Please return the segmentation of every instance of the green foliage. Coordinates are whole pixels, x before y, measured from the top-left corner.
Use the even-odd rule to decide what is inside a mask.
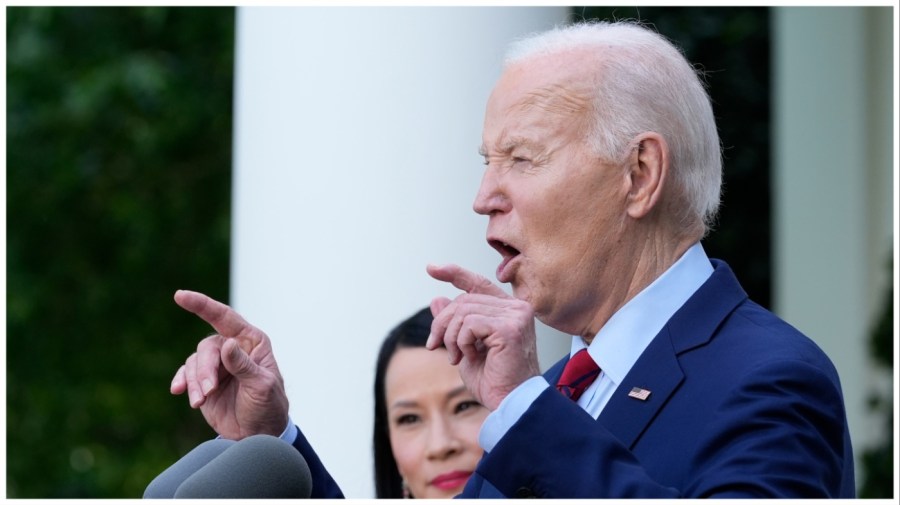
[[[724,192],[717,225],[703,244],[710,257],[725,259],[735,271],[743,286],[753,300],[768,307],[771,299],[770,270],[770,205],[769,72],[769,12],[767,8],[750,7],[578,7],[573,9],[575,19],[638,20],[650,25],[682,48],[688,60],[704,74],[712,100],[724,154],[723,173]]]
[[[864,479],[859,490],[859,498],[884,498],[893,496],[893,483],[896,476],[894,466],[894,436],[893,399],[890,391],[887,395],[874,395],[870,400],[871,411],[883,420],[883,432],[887,435],[883,443],[866,449],[863,453]],[[889,285],[882,300],[881,311],[869,337],[869,354],[875,363],[889,374],[893,371],[893,350],[894,325],[893,312],[895,304],[893,286]],[[888,265],[891,274],[888,278],[893,279],[892,257]]]
[[[234,11],[230,8],[73,8],[9,7],[7,12],[7,491],[9,497],[139,497],[149,480],[179,456],[212,434],[200,415],[167,391],[173,373],[208,329],[171,302],[175,289],[191,287],[226,300],[229,265],[231,162],[231,123]]]

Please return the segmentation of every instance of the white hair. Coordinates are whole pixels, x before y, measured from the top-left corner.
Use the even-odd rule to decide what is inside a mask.
[[[676,197],[680,196],[684,204],[677,210],[676,221],[688,229],[702,225],[702,234],[706,234],[714,221],[719,207],[722,178],[721,147],[709,97],[698,73],[675,46],[660,34],[633,21],[582,23],[560,27],[517,41],[510,46],[506,59],[507,66],[539,56],[562,52],[576,48],[596,48],[598,56],[592,126],[587,134],[589,143],[597,155],[618,161],[622,161],[635,146],[630,143],[641,133],[651,131],[662,134],[670,148],[671,172]]]

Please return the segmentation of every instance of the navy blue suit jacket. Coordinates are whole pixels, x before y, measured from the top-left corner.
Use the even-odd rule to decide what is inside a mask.
[[[460,497],[818,497],[854,497],[855,490],[852,452],[839,378],[830,360],[810,339],[749,299],[726,264],[713,259],[714,273],[659,332],[634,365],[597,420],[552,388],[546,389],[490,452],[485,454]],[[545,372],[548,383],[555,384],[567,357]],[[627,395],[633,386],[651,391],[645,402]]]

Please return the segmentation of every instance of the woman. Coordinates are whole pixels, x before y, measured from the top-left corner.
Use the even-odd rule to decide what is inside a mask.
[[[376,493],[377,498],[450,498],[460,493],[483,453],[477,441],[479,429],[488,412],[465,388],[456,368],[449,364],[447,353],[443,348],[430,351],[424,348],[433,318],[428,308],[424,308],[392,330],[383,343],[377,360],[374,390],[375,408],[373,441]]]

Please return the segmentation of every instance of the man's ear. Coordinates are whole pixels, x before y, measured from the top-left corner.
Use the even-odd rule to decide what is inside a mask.
[[[629,160],[629,178],[630,186],[627,197],[627,212],[632,218],[639,219],[650,213],[659,203],[662,197],[670,167],[669,150],[666,141],[660,134],[652,132],[641,133],[635,140],[637,145]]]

